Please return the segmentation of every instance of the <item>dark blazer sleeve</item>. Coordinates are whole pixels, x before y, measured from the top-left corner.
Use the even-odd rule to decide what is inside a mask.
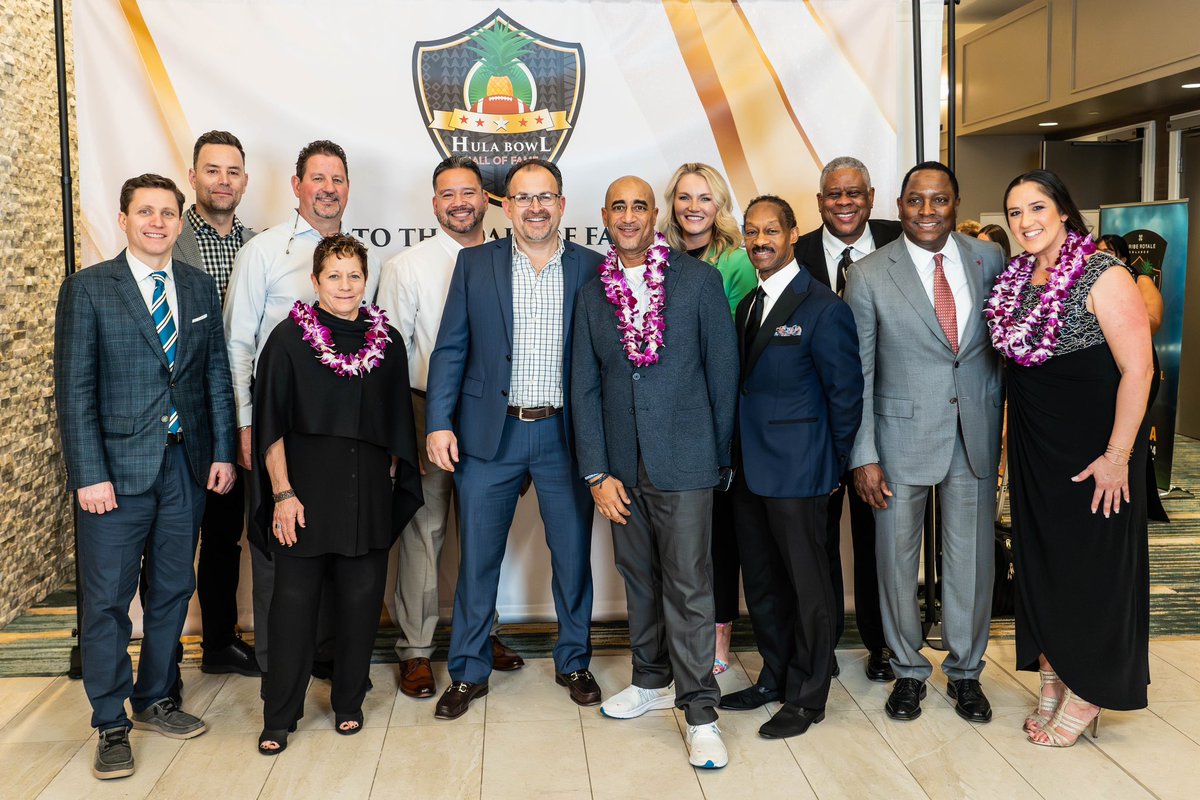
[[[846,303],[840,301],[829,304],[822,313],[814,330],[812,353],[816,372],[823,388],[829,414],[829,426],[839,474],[844,472],[862,419],[864,382],[859,351],[859,344],[853,313]]]
[[[206,388],[208,399],[208,411],[212,437],[213,462],[231,463],[235,461],[236,420],[233,398],[231,377],[223,326],[219,324],[208,325]],[[211,320],[221,320],[222,310],[219,294],[214,281],[210,279],[203,282],[208,288],[208,314]]]
[[[701,347],[710,405],[713,411],[718,467],[728,467],[732,464],[731,446],[735,421],[739,370],[737,336],[732,318],[728,312],[728,301],[725,295],[720,275],[714,268],[706,271],[700,294],[700,325]]]
[[[585,295],[593,288],[590,280],[581,287],[576,297],[572,337],[570,395],[577,460],[581,477],[609,471],[602,410],[601,373],[597,355],[593,347],[588,303]]]
[[[467,290],[466,283],[467,261],[465,252],[460,252],[454,270],[443,313],[435,348],[430,357],[427,387],[426,427],[428,433],[453,429],[452,423],[462,383],[470,336],[467,308]]]
[[[99,338],[96,310],[80,272],[64,280],[60,288],[55,323],[54,377],[57,414],[64,457],[66,464],[69,491],[112,480],[102,442],[97,408],[99,351],[97,345]]]

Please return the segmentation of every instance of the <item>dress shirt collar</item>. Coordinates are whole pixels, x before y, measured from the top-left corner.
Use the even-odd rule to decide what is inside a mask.
[[[531,270],[533,269],[531,260],[520,248],[515,237],[512,238],[512,264],[514,268],[518,267]],[[557,247],[552,255],[546,263],[544,268],[552,268],[561,263],[561,260],[565,250],[565,243],[560,236],[557,241]]]
[[[847,245],[830,231],[828,227],[822,225],[822,239],[823,247],[827,257],[832,263],[836,264]],[[850,246],[852,250],[852,260],[856,261],[874,251],[875,245],[869,223],[865,227],[861,236]]]
[[[127,261],[136,282],[140,283],[151,278],[151,274],[156,271],[166,272],[167,282],[173,282],[172,259],[168,260],[161,270],[156,270],[139,259],[127,248],[125,251]]]
[[[228,237],[222,235],[198,213],[196,205],[192,204],[185,213],[185,217],[197,234],[203,234],[222,240]],[[235,214],[230,235],[237,234],[240,241],[244,226]]]
[[[457,258],[458,253],[463,249],[463,245],[443,230],[439,230],[435,237],[450,256]]]
[[[913,243],[907,236],[902,234],[905,245],[911,259],[920,274],[932,274],[934,269],[933,258],[936,253],[925,249]],[[943,255],[943,269],[952,265],[958,265],[962,263],[959,249],[952,234],[939,252]]]
[[[759,285],[769,298],[772,304],[777,300],[784,290],[799,273],[799,266],[794,259],[764,281],[760,280]]]

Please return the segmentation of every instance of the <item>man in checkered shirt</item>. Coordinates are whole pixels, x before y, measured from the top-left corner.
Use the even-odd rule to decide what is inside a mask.
[[[195,193],[195,203],[186,210],[181,234],[174,245],[173,258],[203,270],[214,278],[223,304],[233,263],[240,248],[255,235],[235,215],[248,183],[243,145],[234,134],[215,130],[202,134],[195,143],[188,179]],[[237,594],[241,556],[240,542],[244,528],[244,481],[239,479],[229,493],[221,496],[209,490],[202,523],[197,572],[197,587],[202,619],[202,671],[210,673],[236,673],[251,676],[261,675],[252,647],[242,641],[237,632]]]

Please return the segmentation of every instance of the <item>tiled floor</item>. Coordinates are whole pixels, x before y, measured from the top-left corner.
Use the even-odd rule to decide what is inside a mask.
[[[783,742],[760,739],[755,730],[775,708],[721,716],[731,764],[721,771],[695,771],[687,764],[679,712],[653,712],[638,720],[616,721],[570,703],[548,660],[533,660],[520,672],[494,675],[490,694],[454,723],[433,720],[433,700],[414,701],[395,692],[395,665],[373,666],[374,690],[367,696],[365,730],[350,738],[333,733],[327,683],[312,683],[306,714],[286,753],[270,759],[254,753],[261,716],[256,680],[185,672],[185,708],[206,718],[209,732],[185,743],[135,731],[136,774],[126,779],[99,783],[89,772],[96,741],[88,728],[89,708],[80,683],[63,677],[0,679],[0,798],[145,798],[237,800],[241,798],[561,798],[742,799],[865,798],[1200,798],[1200,639],[1156,640],[1151,646],[1150,709],[1136,713],[1105,713],[1098,738],[1061,751],[1027,744],[1019,726],[1033,702],[1037,675],[1012,672],[1012,644],[993,641],[983,683],[996,712],[992,723],[977,727],[958,718],[945,695],[945,678],[935,674],[921,719],[907,723],[892,722],[881,710],[889,687],[868,682],[862,674],[863,651],[838,651],[842,674],[832,687],[825,721],[801,737]],[[630,670],[626,655],[596,657],[592,667],[607,695],[624,687]],[[725,692],[746,686],[759,668],[757,653],[741,653],[720,683]],[[444,663],[434,665],[439,685],[447,683]]]

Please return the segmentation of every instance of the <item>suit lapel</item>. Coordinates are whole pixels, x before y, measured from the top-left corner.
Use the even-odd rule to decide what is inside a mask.
[[[505,332],[510,345],[513,340],[513,305],[512,258],[511,253],[512,241],[509,237],[498,241],[493,252],[493,271]]]
[[[763,320],[743,366],[743,376],[749,375],[771,340],[774,330],[785,323],[809,294],[809,282],[813,279],[802,269],[780,296]]]
[[[178,372],[190,353],[190,344],[191,322],[196,304],[193,295],[193,285],[189,275],[176,265],[173,269],[176,291],[176,326],[178,338],[176,348],[175,371]]]
[[[165,368],[169,365],[152,318],[131,271],[123,251],[115,260],[117,267],[113,277],[117,284],[117,291],[136,327],[156,354]]]
[[[580,284],[580,267],[577,254],[573,247],[564,246],[564,251],[562,259],[563,273],[563,317],[564,345],[571,334],[572,328],[573,308],[578,288]]]
[[[891,256],[893,263],[889,270],[889,274],[899,290],[920,318],[939,340],[949,349],[950,344],[942,329],[916,268],[901,237],[892,246]]]
[[[982,260],[966,240],[966,236],[956,239],[966,276],[971,299],[970,306],[971,312],[965,323],[960,343],[960,351],[969,343],[982,323],[981,315],[983,286],[983,269]]]

